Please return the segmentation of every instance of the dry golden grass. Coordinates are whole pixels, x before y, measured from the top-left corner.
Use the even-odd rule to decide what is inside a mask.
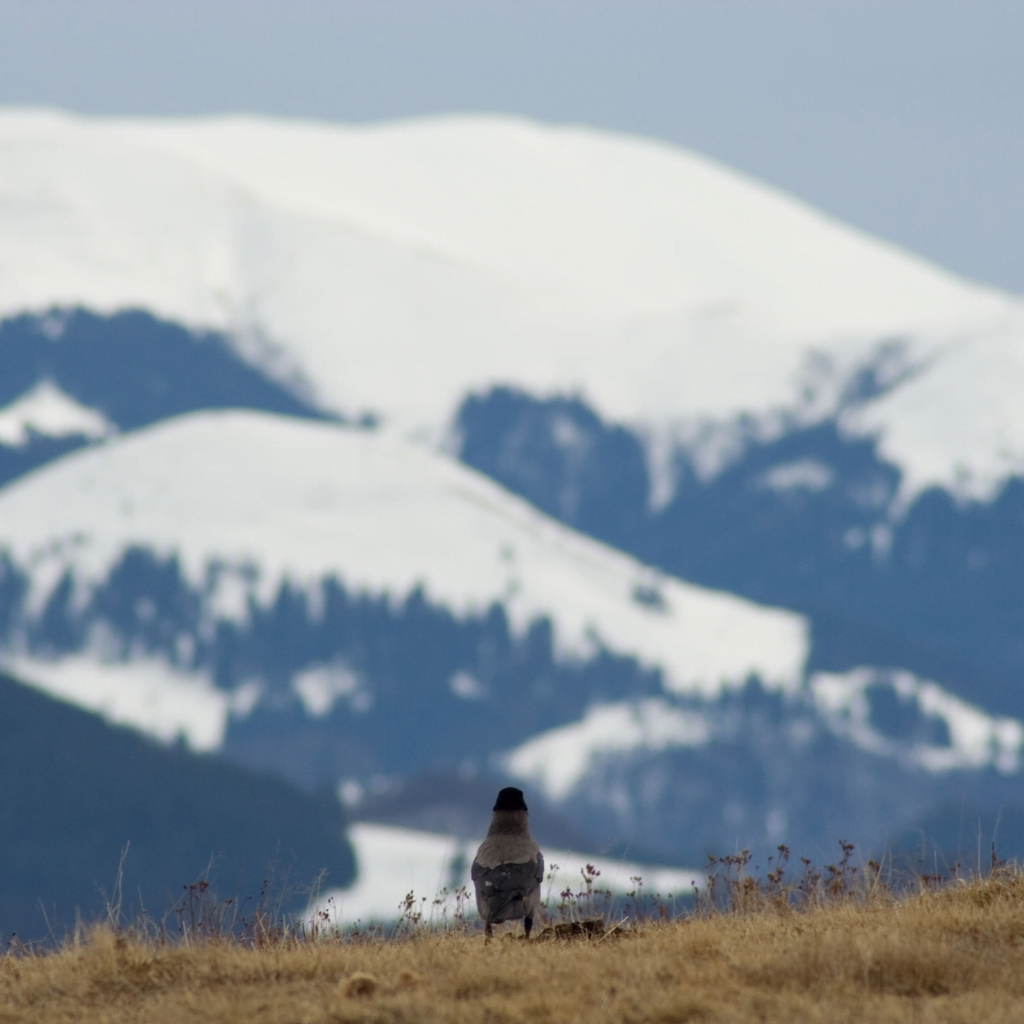
[[[509,934],[489,943],[476,933],[420,934],[401,940],[275,942],[256,949],[222,939],[170,946],[118,936],[103,927],[55,952],[0,957],[0,1023],[129,1022],[156,1024],[206,1021],[281,1024],[345,1021],[404,1022],[522,1021],[537,1022],[803,1021],[840,1022],[1024,1022],[1024,875],[1004,870],[992,878],[958,883],[898,900],[882,894],[870,899],[848,899],[800,912],[766,898],[755,910],[652,923],[573,941],[525,942]]]

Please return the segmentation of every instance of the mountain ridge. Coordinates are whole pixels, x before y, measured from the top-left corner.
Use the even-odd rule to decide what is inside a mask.
[[[650,433],[653,446],[678,447],[702,424],[727,424],[745,415],[767,423],[781,415],[817,420],[838,414],[835,397],[897,340],[910,376],[842,421],[850,436],[875,436],[904,476],[904,501],[931,484],[983,496],[1024,465],[1024,422],[1013,397],[1023,379],[1024,308],[1018,299],[960,281],[684,150],[585,130],[479,117],[354,128],[256,120],[116,120],[0,114],[0,140],[7,156],[3,200],[21,212],[0,248],[0,312],[80,304],[105,312],[135,305],[180,322],[229,332],[244,356],[279,381],[298,374],[315,383],[317,405],[348,417],[372,413],[407,432],[441,440],[467,392],[505,382],[541,395],[578,393],[604,417]],[[339,227],[335,207],[352,223],[393,225],[389,236]],[[458,265],[439,255],[447,247],[470,254]]]

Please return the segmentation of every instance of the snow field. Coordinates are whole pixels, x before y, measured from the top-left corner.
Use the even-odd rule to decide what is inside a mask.
[[[356,855],[357,879],[349,889],[324,891],[306,913],[307,920],[318,910],[326,911],[332,924],[347,925],[394,922],[400,915],[400,905],[408,893],[415,895],[415,908],[423,913],[424,922],[443,924],[441,908],[433,902],[447,888],[447,912],[449,922],[455,905],[451,894],[463,885],[470,894],[466,916],[476,916],[470,870],[479,840],[470,842],[453,837],[357,821],[349,827],[349,837]],[[651,866],[568,851],[544,849],[547,873],[553,877],[545,880],[542,893],[554,908],[566,887],[575,893],[583,888],[582,868],[591,863],[601,872],[594,886],[608,889],[620,895],[636,888],[633,878],[641,877],[645,894],[659,894],[669,902],[669,896],[686,897],[706,882],[702,871]]]

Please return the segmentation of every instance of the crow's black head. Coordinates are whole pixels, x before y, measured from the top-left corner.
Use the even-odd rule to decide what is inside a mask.
[[[527,811],[528,809],[524,799],[523,793],[520,789],[512,787],[506,787],[499,792],[496,802],[493,808],[494,811]]]

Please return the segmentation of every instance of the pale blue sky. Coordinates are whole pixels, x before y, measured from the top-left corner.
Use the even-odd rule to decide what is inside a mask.
[[[252,111],[340,120],[363,120],[442,111],[509,111],[553,121],[581,122],[667,138],[710,154],[968,276],[1024,293],[1024,3],[1001,0],[806,0],[542,0],[31,0],[0,0],[0,103],[43,104],[103,113],[174,113]]]

